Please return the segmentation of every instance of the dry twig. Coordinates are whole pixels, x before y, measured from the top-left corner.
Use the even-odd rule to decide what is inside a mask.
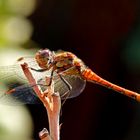
[[[45,128],[43,128],[43,130],[39,132],[39,136],[41,140],[51,140],[51,138],[50,138],[48,130]]]
[[[47,129],[43,129],[39,134],[40,139],[43,140],[59,140],[60,135],[59,132],[60,134],[59,123],[59,119],[61,104],[61,100],[59,94],[60,93],[54,93],[54,85],[53,83],[49,86],[45,92],[43,92],[40,90],[38,85],[36,85],[34,84],[36,84],[36,82],[29,69],[27,63],[23,63],[25,64],[21,64],[21,66],[25,75],[27,78],[29,82],[30,83],[34,85],[35,85],[34,87],[33,85],[33,89],[44,105],[47,111],[48,116],[49,126],[50,134]]]

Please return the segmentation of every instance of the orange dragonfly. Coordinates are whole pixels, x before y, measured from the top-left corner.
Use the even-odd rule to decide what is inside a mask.
[[[34,58],[22,57],[17,60],[19,64],[11,66],[4,67],[0,67],[0,72],[2,72],[4,76],[0,78],[1,79],[6,78],[7,76],[8,71],[13,71],[17,77],[21,78],[22,77],[24,81],[28,83],[14,88],[5,92],[1,97],[2,101],[4,101],[10,96],[14,97],[14,101],[19,100],[23,103],[31,104],[32,103],[36,103],[36,101],[38,101],[34,88],[37,84],[39,87],[41,91],[45,91],[52,83],[53,81],[54,86],[54,90],[55,92],[59,92],[61,98],[63,99],[72,98],[77,96],[84,90],[86,83],[86,81],[98,84],[108,88],[116,91],[132,98],[138,101],[140,101],[140,95],[137,93],[127,89],[123,88],[112,83],[102,78],[95,73],[83,63],[83,61],[77,57],[77,56],[70,52],[63,51],[59,51],[55,52],[48,49],[42,49],[44,50],[40,50],[36,53]],[[30,70],[35,80],[33,83],[29,81],[28,80],[28,76],[25,71],[23,67],[23,63],[27,65],[27,69]]]

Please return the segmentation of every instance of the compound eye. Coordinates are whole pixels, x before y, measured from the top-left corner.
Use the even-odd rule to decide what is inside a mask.
[[[49,59],[50,58],[52,54],[50,50],[48,49],[44,49],[46,50],[40,50],[39,53],[42,58]]]

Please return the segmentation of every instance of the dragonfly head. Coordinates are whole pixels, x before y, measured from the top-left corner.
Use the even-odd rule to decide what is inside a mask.
[[[40,50],[36,53],[35,58],[39,66],[42,68],[48,69],[52,63],[53,61],[53,53],[48,49],[42,49],[44,50]]]

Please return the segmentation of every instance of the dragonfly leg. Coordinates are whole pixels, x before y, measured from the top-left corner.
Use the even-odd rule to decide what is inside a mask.
[[[51,73],[49,80],[49,82],[47,86],[50,86],[52,83],[53,74],[54,70],[52,70]],[[47,80],[47,79],[46,78],[46,80]]]
[[[32,70],[38,72],[43,72],[47,70],[48,69],[34,69],[36,68],[28,67]]]

